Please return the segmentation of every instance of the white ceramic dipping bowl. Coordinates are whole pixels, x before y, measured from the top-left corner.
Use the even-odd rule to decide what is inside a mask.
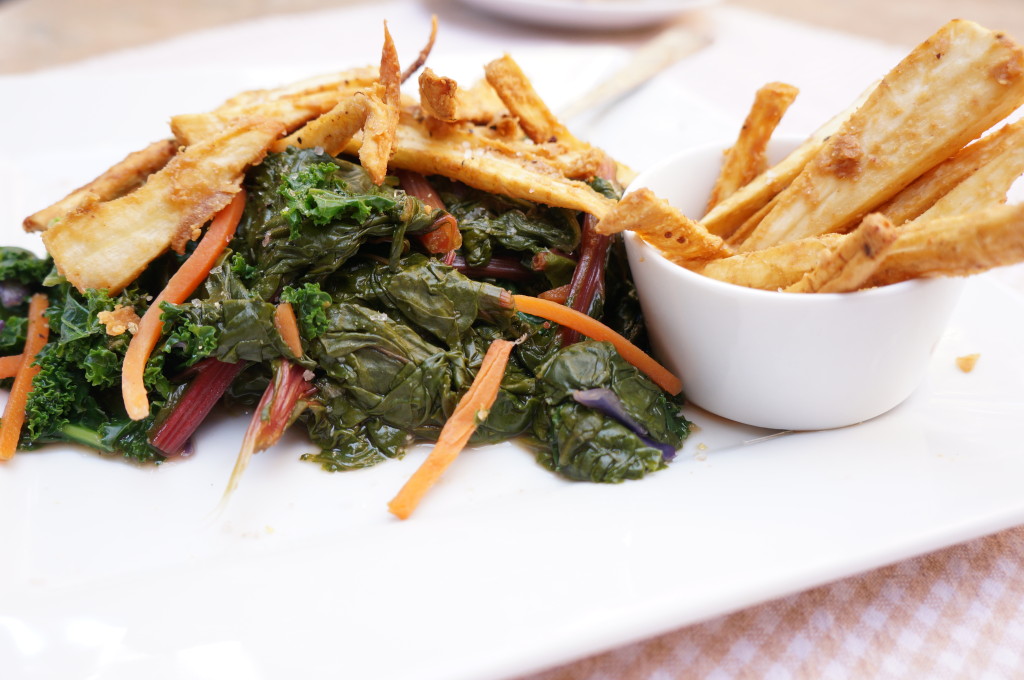
[[[855,424],[887,412],[907,398],[924,379],[932,353],[960,296],[964,279],[941,278],[910,281],[869,290],[840,294],[797,294],[752,289],[707,278],[670,262],[634,234],[625,234],[626,246],[654,352],[682,381],[687,400],[710,412],[748,425],[787,430],[829,429]],[[647,187],[691,217],[701,217],[728,143],[689,149],[641,173],[626,191]],[[769,150],[774,163],[800,142],[795,139],[778,139]]]

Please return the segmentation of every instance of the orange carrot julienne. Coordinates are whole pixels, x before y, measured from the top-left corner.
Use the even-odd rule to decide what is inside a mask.
[[[483,420],[496,399],[510,354],[516,342],[498,339],[492,342],[469,389],[463,396],[443,427],[434,448],[422,464],[388,505],[390,512],[401,519],[407,519],[415,509],[425,494],[440,478],[443,473],[460,453],[477,427],[478,419]]]
[[[296,317],[291,303],[287,302],[281,302],[275,307],[274,322],[275,327],[295,357],[302,357],[303,352],[299,330]]]
[[[48,341],[49,327],[45,314],[49,301],[45,294],[37,293],[30,299],[25,347],[0,424],[0,460],[8,460],[15,454],[26,415],[26,405],[33,386],[33,380],[41,368],[33,365],[37,354]]]
[[[682,391],[681,380],[640,349],[619,334],[595,319],[556,302],[519,294],[513,295],[514,302],[518,311],[540,317],[573,329],[594,340],[610,342],[624,359],[646,375],[661,388],[674,396]]]
[[[234,234],[245,207],[245,193],[242,189],[228,205],[216,215],[196,249],[174,274],[143,316],[126,352],[122,370],[122,392],[127,413],[134,420],[141,420],[149,415],[150,407],[143,377],[147,362],[162,333],[161,302],[180,304],[205,280],[214,264]]]
[[[15,377],[21,364],[23,354],[16,355],[0,357],[0,379],[10,378]]]

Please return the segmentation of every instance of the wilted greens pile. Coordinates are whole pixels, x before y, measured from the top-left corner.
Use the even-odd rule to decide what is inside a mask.
[[[425,253],[416,237],[434,229],[444,213],[399,189],[395,180],[377,187],[360,166],[313,150],[289,150],[271,155],[248,173],[246,212],[228,249],[190,302],[163,306],[164,333],[144,372],[152,409],[147,420],[128,419],[120,392],[121,366],[132,330],[117,333],[108,319],[129,307],[140,317],[186,255],[169,253],[153,262],[134,284],[112,298],[102,291],[79,292],[53,271],[50,263],[14,248],[0,249],[0,353],[16,354],[24,341],[25,302],[34,291],[49,295],[50,339],[36,360],[40,368],[29,397],[20,447],[28,450],[50,442],[70,442],[152,463],[181,452],[200,423],[191,415],[202,402],[222,402],[229,408],[253,408],[284,366],[301,366],[303,390],[288,418],[307,430],[313,446],[305,457],[332,471],[362,468],[400,455],[411,442],[434,439],[474,377],[492,339],[518,340],[495,403],[471,440],[480,443],[519,439],[532,447],[540,464],[569,478],[605,482],[637,478],[665,466],[688,433],[679,398],[672,398],[619,356],[611,344],[573,338],[552,323],[514,311],[509,292],[535,295],[574,281],[581,240],[581,214],[484,193],[443,178],[430,178],[462,232],[463,246],[449,258]],[[614,239],[598,267],[602,283],[590,292],[584,309],[637,344],[644,344],[643,323],[620,243]],[[290,301],[301,332],[303,354],[297,357],[274,326],[275,304]]]

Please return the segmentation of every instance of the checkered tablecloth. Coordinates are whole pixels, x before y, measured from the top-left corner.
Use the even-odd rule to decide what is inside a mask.
[[[520,680],[667,680],[671,678],[705,678],[718,680],[808,678],[825,679],[866,678],[884,679],[907,678],[1019,678],[1024,670],[1024,528],[1016,528],[760,605],[531,676]]]

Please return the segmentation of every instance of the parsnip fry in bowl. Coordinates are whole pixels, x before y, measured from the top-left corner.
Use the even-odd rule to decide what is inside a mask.
[[[742,225],[764,207],[781,191],[786,188],[820,150],[827,139],[837,131],[877,86],[877,82],[859,96],[851,106],[825,123],[783,160],[767,170],[715,206],[700,221],[709,232],[724,237],[729,237]]]
[[[873,210],[883,213],[897,226],[917,218],[969,176],[996,157],[1015,147],[1024,146],[1024,119],[1004,126],[999,130],[974,142],[922,175],[900,192]]]
[[[886,217],[878,212],[867,216],[857,228],[846,237],[811,269],[807,271],[799,281],[786,288],[784,292],[821,293],[840,293],[858,290],[870,279],[882,262],[884,253],[897,238],[897,232]]]
[[[1024,51],[1004,34],[990,31],[966,20],[952,21],[919,46],[881,81],[879,86],[780,196],[777,203],[739,248],[752,251],[786,241],[837,230],[893,196],[920,175],[940,163],[1024,103]]]
[[[798,94],[798,88],[785,83],[774,82],[766,85],[757,91],[753,105],[745,120],[736,143],[725,154],[722,169],[708,200],[707,211],[764,172],[768,167],[766,152],[768,142],[782,117]]]
[[[998,153],[988,160],[941,198],[917,219],[922,220],[963,214],[979,210],[1005,202],[1007,193],[1016,180],[1024,171],[1024,127],[1018,126],[1016,135],[1009,135],[1010,143],[1002,146]]]
[[[597,232],[604,234],[612,234],[628,230],[636,233],[660,250],[664,255],[678,264],[691,268],[713,259],[725,257],[733,253],[719,237],[711,234],[699,223],[688,218],[666,201],[657,197],[650,189],[642,188],[626,195],[597,225]]]
[[[978,212],[918,222],[910,229],[903,229],[895,243],[890,247],[879,268],[867,285],[879,286],[922,277],[949,276],[964,276],[1024,261],[1024,203],[1006,206],[995,206]]]

